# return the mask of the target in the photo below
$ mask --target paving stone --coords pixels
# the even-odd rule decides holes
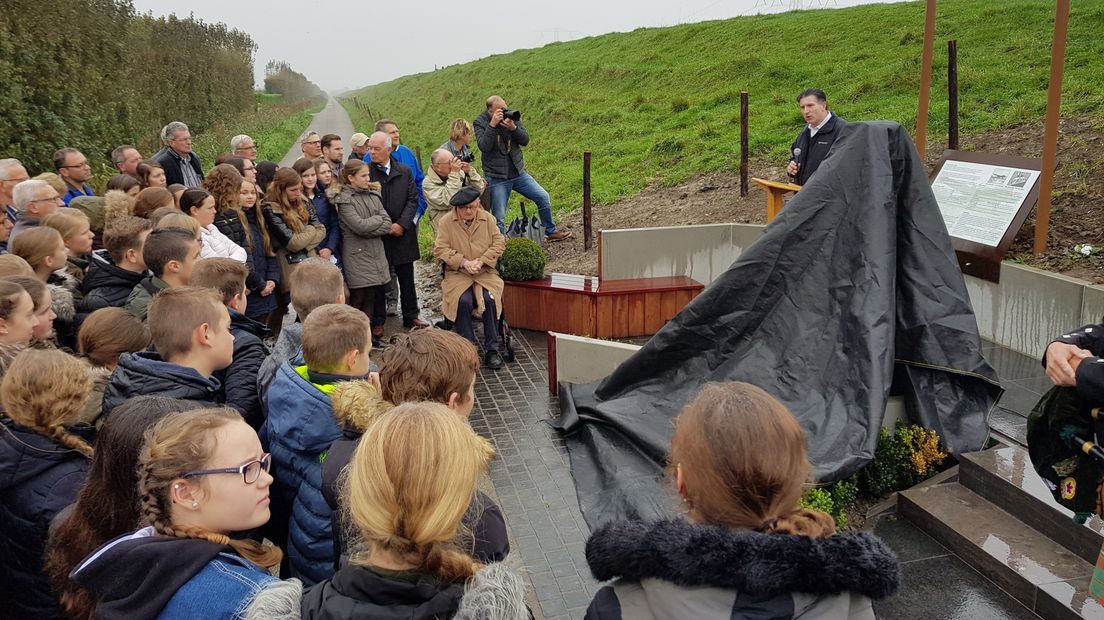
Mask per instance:
[[[475,405],[471,417],[472,428],[495,444],[498,455],[491,465],[490,478],[514,541],[511,556],[518,555],[536,599],[535,617],[550,620],[557,618],[581,618],[599,584],[591,576],[583,555],[588,532],[579,509],[565,443],[547,422],[560,411],[557,398],[547,393],[546,334],[513,330],[516,360],[498,371],[481,370],[477,377]]]

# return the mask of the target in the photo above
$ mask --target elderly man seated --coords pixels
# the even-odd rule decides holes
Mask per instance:
[[[440,218],[434,248],[434,256],[445,263],[446,268],[442,286],[442,312],[447,319],[454,322],[454,331],[476,343],[471,314],[476,305],[476,294],[481,294],[485,309],[482,314],[484,329],[484,363],[487,368],[496,370],[504,367],[504,361],[498,350],[499,344],[498,332],[501,307],[496,300],[500,299],[504,286],[495,266],[505,247],[505,238],[499,230],[494,217],[481,208],[478,189],[468,186],[460,189],[450,200],[452,211]]]

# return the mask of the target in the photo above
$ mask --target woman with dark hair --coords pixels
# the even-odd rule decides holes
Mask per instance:
[[[246,251],[223,234],[214,224],[216,213],[215,200],[210,193],[203,189],[194,188],[186,190],[181,196],[179,208],[184,213],[195,219],[200,229],[201,251],[200,258],[212,258],[216,257],[229,258],[245,263],[247,259]]]
[[[316,167],[314,161],[306,158],[301,158],[293,164],[293,169],[301,176],[304,196],[311,205],[319,220],[326,229],[326,235],[318,247],[318,252],[320,257],[327,260],[334,260],[340,267],[340,247],[341,233],[337,213],[323,187],[319,185]]]
[[[256,166],[252,161],[242,157],[234,156],[230,156],[224,163],[233,166],[245,180],[255,183],[257,182]]]
[[[71,618],[92,619],[94,599],[89,592],[69,580],[69,574],[77,564],[102,544],[120,535],[133,531],[139,527],[137,480],[136,467],[145,432],[168,413],[196,410],[203,406],[199,403],[156,396],[137,396],[115,409],[108,421],[99,432],[96,451],[89,466],[88,477],[74,504],[58,515],[52,526],[46,548],[44,570],[60,600],[63,611]]]
[[[679,414],[669,456],[668,475],[686,510],[686,520],[609,522],[595,531],[586,544],[586,560],[598,581],[617,580],[597,591],[585,617],[589,619],[619,619],[623,617],[646,618],[685,617],[692,609],[694,618],[822,618],[875,619],[871,601],[894,594],[899,582],[898,560],[886,544],[869,532],[836,534],[834,518],[824,512],[800,508],[799,501],[811,471],[803,429],[787,407],[763,390],[746,383],[708,383]]]
[[[246,317],[266,325],[271,314],[277,308],[276,289],[280,281],[280,272],[276,254],[272,246],[261,208],[257,186],[254,182],[243,180],[239,200],[239,204],[244,214],[250,230],[249,246],[245,249],[249,251],[255,270],[264,284],[260,288],[252,289],[247,299]]]
[[[165,172],[161,164],[154,160],[148,159],[139,163],[137,169],[138,178],[141,188],[145,189],[149,187],[159,187],[164,188],[167,184]]]
[[[141,189],[141,185],[138,179],[129,175],[123,174],[115,174],[108,180],[105,191],[119,190],[132,197],[136,197]]]
[[[275,162],[267,161],[255,162],[256,180],[261,198],[266,196],[269,190],[269,187],[275,176],[278,166]]]

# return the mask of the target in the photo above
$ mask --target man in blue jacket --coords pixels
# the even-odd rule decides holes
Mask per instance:
[[[63,198],[66,206],[75,198],[81,196],[94,196],[94,190],[86,183],[92,176],[92,170],[87,158],[76,148],[63,148],[56,151],[53,157],[55,169],[60,178],[66,183],[67,191]]]

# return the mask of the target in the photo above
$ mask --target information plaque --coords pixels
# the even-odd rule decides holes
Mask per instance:
[[[958,257],[962,272],[995,282],[999,281],[1000,264],[1038,198],[1038,183],[1041,167],[1041,160],[1001,155],[947,151],[931,176],[931,186]]]

